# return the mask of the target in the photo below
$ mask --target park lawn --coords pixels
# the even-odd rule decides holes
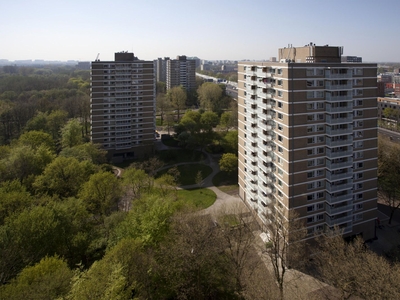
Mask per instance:
[[[205,158],[204,154],[200,151],[188,149],[167,149],[169,150],[165,150],[158,152],[159,158],[167,165],[180,163],[185,162],[197,162],[202,160]]]
[[[179,190],[178,191],[178,199],[182,204],[186,206],[187,205],[194,208],[199,210],[204,209],[212,205],[216,200],[216,195],[213,191],[209,189],[201,188],[201,189]]]
[[[179,185],[182,186],[196,184],[196,179],[198,172],[202,172],[201,173],[203,179],[210,175],[212,172],[212,168],[206,165],[202,164],[187,164],[185,165],[180,165],[176,166],[179,172],[180,172],[179,181]],[[159,177],[164,174],[168,172],[169,169],[164,169],[157,173],[156,177]]]
[[[214,186],[215,186],[222,191],[226,193],[231,195],[235,195],[238,194],[239,187],[238,184],[238,176],[237,172],[234,172],[230,174],[226,172],[222,171],[221,171],[214,176],[212,181]]]

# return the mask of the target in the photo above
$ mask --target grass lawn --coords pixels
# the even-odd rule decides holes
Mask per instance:
[[[226,172],[221,171],[214,176],[212,181],[214,186],[215,186],[222,191],[228,194],[233,195],[238,194],[239,187],[238,184],[238,176],[237,172],[235,172],[231,174],[229,174]]]
[[[183,186],[184,185],[188,185],[195,184],[196,182],[196,177],[199,171],[201,171],[203,179],[210,175],[212,172],[212,168],[206,165],[202,164],[188,164],[186,165],[181,165],[177,166],[178,169],[180,173],[179,181],[179,185]],[[158,177],[168,172],[169,169],[165,169],[157,173],[156,177]]]
[[[196,150],[186,149],[170,149],[168,150],[164,150],[159,152],[158,154],[160,159],[165,163],[169,165],[171,164],[175,164],[185,162],[196,162],[200,161],[204,158],[204,154],[201,152]]]
[[[183,205],[187,205],[192,206],[197,209],[204,209],[212,205],[216,200],[216,195],[212,190],[206,189],[193,189],[189,190],[178,190],[178,201],[181,201]]]

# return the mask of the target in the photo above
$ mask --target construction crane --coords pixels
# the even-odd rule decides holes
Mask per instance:
[[[99,57],[100,53],[98,53],[96,58],[95,61],[99,61]]]

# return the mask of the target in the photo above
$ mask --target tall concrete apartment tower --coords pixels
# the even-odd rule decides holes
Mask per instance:
[[[191,60],[186,58],[186,56],[177,56],[177,59],[173,60],[167,60],[166,77],[166,83],[167,91],[173,87],[182,85],[187,91],[192,90],[196,88],[196,60]]]
[[[97,60],[91,63],[91,139],[93,143],[100,144],[108,153],[108,158],[114,161],[119,161],[131,158],[140,157],[153,152],[155,137],[155,89],[154,66],[153,61],[143,61],[136,58],[132,52],[115,53],[115,61],[101,61]]]
[[[377,131],[376,64],[356,63],[341,63],[342,47],[318,46],[311,43],[303,47],[291,47],[279,49],[279,62],[240,62],[238,66],[239,142],[239,186],[240,196],[258,217],[261,222],[267,223],[276,212],[287,217],[290,210],[294,210],[307,227],[308,239],[324,229],[336,226],[342,229],[345,236],[360,234],[366,239],[373,238],[377,213]]]

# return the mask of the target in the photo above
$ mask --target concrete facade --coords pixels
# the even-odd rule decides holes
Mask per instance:
[[[376,64],[341,63],[342,47],[316,46],[311,44],[304,47],[279,49],[279,62],[240,62],[238,66],[239,169],[239,195],[253,211],[262,223],[266,223],[277,213],[287,217],[290,211],[294,210],[307,227],[308,237],[313,238],[314,234],[335,226],[341,228],[346,236],[362,234],[365,239],[373,238],[375,234],[375,222],[377,215],[377,133]]]

